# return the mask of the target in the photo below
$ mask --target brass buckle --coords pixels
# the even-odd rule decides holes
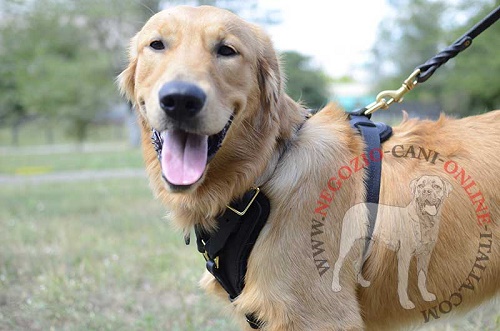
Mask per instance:
[[[215,263],[217,270],[219,267],[219,258],[218,256],[213,259],[213,260]],[[202,252],[202,254],[206,261],[209,261],[210,259],[206,250],[203,254]]]
[[[366,107],[365,115],[371,114],[376,111],[380,109],[387,109],[395,102],[399,103],[403,101],[403,96],[410,91],[416,86],[417,82],[418,75],[420,74],[420,69],[416,69],[403,83],[401,87],[397,90],[388,90],[380,92],[377,96],[375,101],[370,104]]]
[[[256,198],[260,191],[260,188],[258,187],[254,187],[255,193],[253,197],[251,199],[248,204],[244,209],[243,211],[239,211],[229,205],[226,205],[227,208],[238,215],[241,216],[245,215],[245,214],[248,210]]]

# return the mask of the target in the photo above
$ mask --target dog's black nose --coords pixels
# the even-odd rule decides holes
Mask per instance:
[[[159,99],[161,107],[169,117],[178,120],[183,120],[191,118],[201,111],[205,103],[206,95],[203,90],[194,84],[181,81],[174,81],[163,85],[159,92]]]

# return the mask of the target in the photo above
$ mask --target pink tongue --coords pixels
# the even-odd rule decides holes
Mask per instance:
[[[201,178],[206,167],[207,161],[208,140],[207,136],[193,134],[184,132],[177,130],[169,130],[161,133],[163,144],[161,156],[161,163],[163,175],[171,184],[178,185],[191,185]]]

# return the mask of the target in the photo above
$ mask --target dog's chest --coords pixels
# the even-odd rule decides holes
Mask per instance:
[[[425,247],[429,246],[434,245],[437,239],[438,232],[438,228],[436,224],[425,222],[420,221],[412,220],[411,225],[414,239],[415,239],[417,250],[421,249],[425,249]]]

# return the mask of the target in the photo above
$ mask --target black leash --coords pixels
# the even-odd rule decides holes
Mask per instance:
[[[356,110],[355,113],[361,113],[368,115],[380,109],[388,109],[390,105],[396,102],[402,102],[404,95],[415,87],[417,83],[422,83],[428,80],[439,67],[458,54],[469,47],[472,43],[473,39],[483,32],[500,18],[500,6],[492,11],[483,19],[458,39],[452,44],[421,65],[417,66],[413,73],[406,79],[398,90],[389,90],[380,92],[376,97],[376,101],[363,108]]]
[[[416,79],[418,83],[422,83],[429,79],[436,70],[450,59],[454,57],[459,53],[468,48],[472,44],[472,40],[496,22],[500,17],[500,6],[499,6],[473,27],[458,39],[454,43],[443,50],[423,64],[415,68],[420,70],[420,72]]]

